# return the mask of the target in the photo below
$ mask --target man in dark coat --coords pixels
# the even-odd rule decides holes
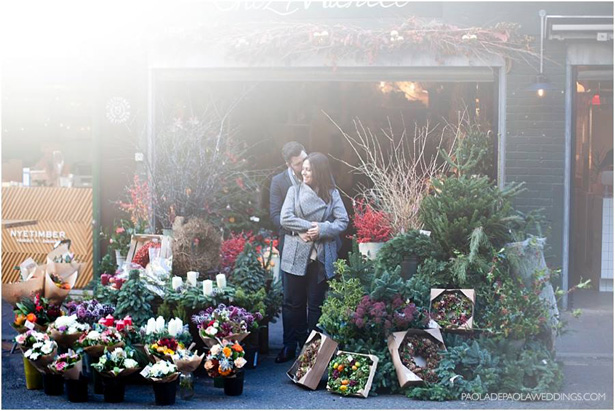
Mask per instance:
[[[287,233],[282,227],[280,223],[280,213],[289,188],[292,186],[299,186],[303,180],[301,174],[303,161],[307,156],[305,149],[299,142],[292,141],[285,144],[282,149],[282,156],[287,166],[285,170],[273,177],[270,190],[270,218],[279,231],[279,240],[280,262],[284,244],[284,238]],[[289,320],[288,307],[283,303],[282,308],[283,329],[284,331],[283,337],[284,347],[274,361],[278,363],[285,362],[296,357],[296,345],[289,344],[289,331],[291,327],[287,324]],[[284,279],[284,273],[281,273],[282,279]]]

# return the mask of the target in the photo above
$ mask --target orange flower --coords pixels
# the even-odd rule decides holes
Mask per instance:
[[[218,371],[221,376],[226,376],[230,374],[232,370],[230,369],[229,369],[225,371],[223,370],[222,370],[219,366]]]
[[[26,317],[27,320],[33,323],[35,323],[37,320],[37,318],[35,314],[33,313],[29,313]]]
[[[225,357],[229,358],[232,354],[232,352],[231,348],[227,347],[224,347],[223,349],[223,353]]]
[[[22,314],[18,314],[15,319],[15,324],[19,326],[23,325],[23,324],[26,320],[26,316]]]
[[[241,345],[237,343],[235,343],[232,347],[233,350],[237,352],[243,352],[243,349]]]

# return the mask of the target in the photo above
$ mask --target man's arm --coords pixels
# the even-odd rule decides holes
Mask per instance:
[[[270,217],[274,225],[278,230],[281,229],[280,216],[281,211],[285,196],[286,193],[281,192],[283,191],[282,185],[278,180],[278,174],[272,178],[270,189]]]

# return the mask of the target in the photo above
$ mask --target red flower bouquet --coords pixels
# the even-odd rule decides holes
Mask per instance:
[[[377,242],[386,242],[392,238],[392,231],[388,215],[382,211],[377,211],[368,203],[361,199],[353,201],[354,216],[353,223],[357,231],[356,235],[358,243]]]

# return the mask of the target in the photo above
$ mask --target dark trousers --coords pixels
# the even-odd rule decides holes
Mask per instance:
[[[305,276],[299,276],[283,272],[284,279],[283,283],[284,293],[283,316],[284,342],[284,346],[292,349],[302,346],[307,338],[309,332],[315,329],[321,315],[321,307],[324,301],[326,293],[328,289],[328,283],[325,279],[319,283],[319,277],[324,279],[324,265],[316,260],[308,264]]]

